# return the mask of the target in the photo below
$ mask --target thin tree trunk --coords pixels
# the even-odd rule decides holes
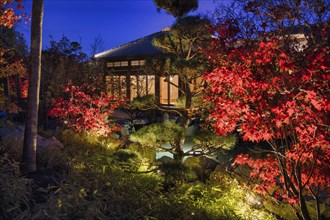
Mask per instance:
[[[180,125],[182,126],[186,131],[189,125],[190,118],[188,113],[188,109],[192,108],[191,107],[192,98],[190,88],[188,83],[184,82],[185,102],[185,106],[180,115],[181,119]],[[174,156],[174,160],[183,162],[184,152],[184,145],[186,137],[185,138],[185,135],[179,139],[176,144]]]
[[[27,107],[27,116],[25,126],[24,142],[23,151],[23,171],[27,173],[31,173],[36,171],[36,156],[37,136],[38,118],[39,96],[40,85],[41,67],[41,60],[42,38],[42,28],[44,8],[44,0],[33,0],[32,12],[31,35],[31,68],[29,76],[28,100]]]
[[[177,161],[183,162],[184,154],[184,147],[185,139],[186,139],[185,135],[180,138],[180,139],[176,141],[176,145],[174,151],[173,158],[176,162]],[[185,129],[189,128],[188,127],[189,121],[189,119],[185,117],[181,117],[182,123],[186,124],[183,126],[181,126]]]
[[[17,100],[17,104],[19,108],[23,108],[22,98],[21,93],[21,78],[20,74],[17,74],[15,77],[16,92]],[[18,119],[21,120],[22,111],[20,109],[18,112]]]
[[[320,204],[318,199],[319,198],[315,197],[314,196],[316,209],[317,216],[317,220],[321,220],[321,219]]]
[[[12,114],[10,111],[10,106],[12,101],[11,98],[11,91],[10,87],[9,76],[6,76],[4,79],[4,85],[5,95],[7,99],[6,101],[7,113],[7,120],[11,121],[12,123],[13,119]]]
[[[320,206],[318,195],[319,193],[319,187],[318,185],[316,192],[313,192],[313,191],[310,187],[309,190],[313,197],[315,201],[315,205],[317,216],[317,220],[320,220],[321,219]]]
[[[309,212],[307,208],[307,205],[303,196],[302,193],[299,193],[299,204],[303,218],[305,220],[311,220],[311,218]]]

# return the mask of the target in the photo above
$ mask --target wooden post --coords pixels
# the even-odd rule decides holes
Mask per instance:
[[[128,61],[128,71],[126,75],[126,97],[128,101],[131,101],[131,61]]]
[[[155,95],[157,104],[160,104],[160,94],[161,96],[160,91],[160,77],[156,75],[155,76]]]
[[[170,85],[171,87],[170,81],[171,77],[169,76],[167,77],[167,81],[168,87],[167,85],[168,89],[167,94],[168,92],[167,96],[168,95],[167,99],[168,97],[168,105],[170,105],[170,99],[171,97],[170,92],[171,92]]]

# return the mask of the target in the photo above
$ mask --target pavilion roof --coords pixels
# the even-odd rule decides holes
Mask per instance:
[[[97,54],[93,57],[96,59],[111,59],[125,57],[147,56],[148,55],[157,55],[164,54],[164,52],[157,48],[153,45],[153,39],[157,37],[165,34],[169,32],[165,30],[138,39],[124,44],[105,51]]]

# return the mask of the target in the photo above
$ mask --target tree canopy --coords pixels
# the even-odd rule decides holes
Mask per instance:
[[[196,10],[198,7],[198,0],[154,0],[155,5],[156,5],[158,10],[159,10],[163,9],[164,10],[168,13],[173,15],[174,17],[179,18],[183,17],[185,15],[191,11]]]

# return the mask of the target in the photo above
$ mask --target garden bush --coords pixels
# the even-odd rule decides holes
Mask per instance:
[[[0,149],[0,199],[0,219],[26,219],[30,216],[31,212],[30,207],[30,202],[32,187],[32,181],[24,177],[20,172],[19,167],[19,163],[14,160],[7,154],[1,146]]]
[[[137,152],[143,159],[148,161],[151,165],[156,159],[156,151],[153,149],[152,148],[143,146],[137,143],[131,143],[128,149],[134,152]]]
[[[212,173],[208,185],[208,187],[212,189],[209,194],[209,196],[213,195],[217,198],[217,202],[213,205],[212,200],[205,200],[205,207],[210,208],[214,207],[215,204],[222,204],[218,206],[215,213],[221,213],[225,214],[231,212],[238,219],[260,219],[267,220],[276,219],[276,217],[270,212],[264,209],[263,202],[263,198],[257,196],[247,184],[243,182],[239,182],[233,177],[219,168]],[[206,204],[211,202],[211,204]]]

